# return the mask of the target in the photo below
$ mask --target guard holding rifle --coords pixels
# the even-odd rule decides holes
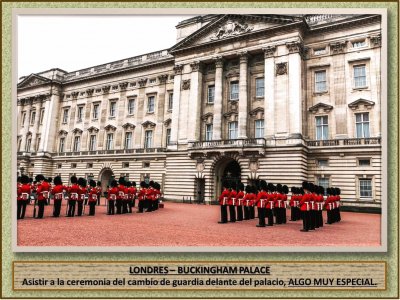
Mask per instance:
[[[29,177],[23,174],[20,178],[20,183],[18,184],[17,195],[17,219],[24,219],[25,214],[26,210],[26,206],[29,202],[30,200],[31,190],[31,186],[29,183]]]
[[[45,180],[45,178],[42,174],[38,174],[35,178],[38,183],[39,183],[37,187],[37,198],[38,214],[37,218],[39,219],[43,218],[44,212],[44,207],[49,199],[50,187],[49,183]],[[36,208],[36,204],[34,210],[34,214],[35,216]]]

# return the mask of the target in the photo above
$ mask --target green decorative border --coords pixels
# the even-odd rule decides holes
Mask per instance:
[[[398,75],[399,25],[398,12],[399,2],[234,2],[122,2],[111,3],[107,2],[2,2],[2,106],[1,111],[2,125],[1,129],[2,147],[1,173],[2,179],[1,192],[2,229],[1,260],[2,265],[1,280],[2,285],[1,298],[111,298],[231,298],[374,298],[399,298],[398,230],[399,226],[398,211],[398,165],[399,134],[398,119]],[[13,253],[11,249],[11,192],[13,187],[11,183],[12,166],[11,157],[11,134],[12,114],[11,103],[16,100],[11,97],[12,86],[11,82],[12,60],[11,38],[12,34],[12,8],[227,8],[387,8],[388,14],[388,151],[388,253],[380,253],[258,253],[127,253]],[[169,292],[165,291],[119,292],[98,291],[84,292],[13,292],[11,268],[14,260],[125,260],[151,261],[155,259],[162,260],[203,261],[237,260],[244,261],[305,260],[386,261],[388,266],[387,273],[387,290],[382,292],[360,291],[322,291],[318,292],[296,291],[273,292],[239,291],[225,292],[211,291],[196,292],[180,291]]]

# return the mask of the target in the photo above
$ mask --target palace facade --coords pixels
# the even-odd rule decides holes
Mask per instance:
[[[222,179],[250,183],[262,179],[268,182],[299,186],[304,179],[326,187],[341,187],[344,205],[350,207],[380,209],[382,200],[381,97],[381,15],[205,15],[182,21],[177,26],[177,42],[171,48],[71,72],[56,68],[22,77],[18,83],[17,126],[18,172],[33,176],[39,173],[49,176],[61,175],[66,184],[73,175],[100,180],[104,190],[112,178],[126,177],[132,181],[153,179],[161,183],[165,200],[181,200],[185,197],[209,203],[220,193]]]

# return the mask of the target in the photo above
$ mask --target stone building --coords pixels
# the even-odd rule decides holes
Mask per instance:
[[[177,26],[177,43],[168,49],[129,58],[72,72],[54,69],[22,77],[18,84],[17,126],[18,172],[33,175],[40,173],[50,176],[60,174],[66,183],[72,174],[102,181],[105,190],[111,178],[123,176],[136,182],[150,178],[162,183],[165,200],[182,200],[183,196],[210,203],[220,191],[222,179],[247,183],[263,179],[268,182],[299,186],[304,179],[320,185],[341,187],[344,205],[380,209],[382,184],[381,153],[381,15],[205,15],[182,21]]]

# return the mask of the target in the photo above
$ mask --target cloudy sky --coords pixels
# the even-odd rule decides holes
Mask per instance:
[[[146,53],[169,48],[176,43],[176,31],[175,27],[180,21],[192,17],[191,15],[169,16],[134,16],[130,15],[114,16],[31,16],[18,16],[18,78],[23,76],[57,67],[68,72]]]

